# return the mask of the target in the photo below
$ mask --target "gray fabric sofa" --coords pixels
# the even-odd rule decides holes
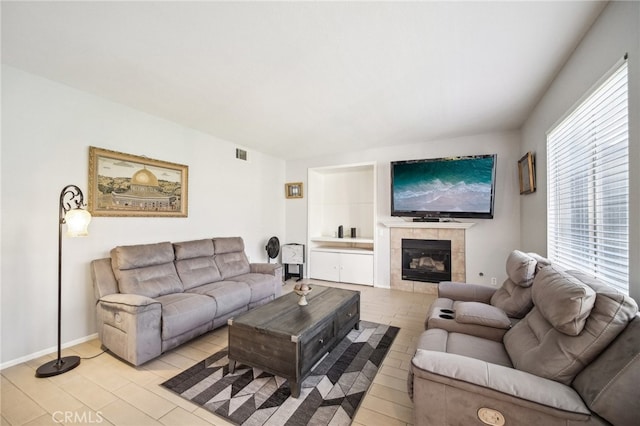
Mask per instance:
[[[537,272],[551,264],[549,260],[534,253],[525,253],[515,249],[509,255],[506,262],[506,268],[507,278],[499,289],[485,285],[451,282],[440,282],[438,288],[438,298],[430,305],[425,323],[425,328],[438,328],[453,332],[460,332],[499,341],[510,328],[527,314],[533,307],[531,287]]]
[[[565,271],[551,264],[541,269],[536,275],[531,288],[533,306],[526,316],[508,330],[501,341],[432,327],[420,336],[408,379],[409,391],[414,403],[414,425],[637,425],[640,419],[640,404],[636,389],[640,381],[640,319],[636,301],[578,271]]]
[[[111,257],[91,261],[91,271],[95,294],[98,333],[104,347],[134,365],[139,365],[201,334],[226,324],[227,319],[279,297],[282,290],[282,269],[280,264],[250,263],[244,251],[244,241],[239,237],[195,240],[175,243],[166,242],[116,247],[110,251]]]

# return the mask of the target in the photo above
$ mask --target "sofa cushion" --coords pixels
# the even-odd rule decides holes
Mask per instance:
[[[538,284],[554,280],[565,279],[572,282],[575,278],[596,292],[595,303],[581,331],[576,336],[572,336],[559,331],[546,319],[538,305],[534,306],[527,316],[512,327],[504,336],[504,345],[514,365],[518,369],[569,385],[576,375],[599,355],[627,325],[637,311],[637,305],[631,298],[577,271],[563,271],[551,266],[539,271],[532,288],[536,291]],[[552,295],[548,299],[538,300],[538,304],[551,303],[559,303]]]
[[[558,331],[571,336],[576,336],[581,332],[595,302],[595,291],[574,277],[561,271],[557,268],[551,267],[544,270],[539,274],[532,292],[533,302],[545,319]]]
[[[422,333],[419,338],[417,344],[417,349],[443,352],[460,355],[485,361],[494,364],[512,367],[509,357],[502,343],[462,333],[450,332],[440,329],[429,329]]]
[[[227,237],[223,238],[217,238],[213,239],[214,246],[216,254],[221,254],[235,252],[244,252],[244,243],[242,237]]]
[[[177,272],[183,284],[185,290],[187,290],[201,285],[219,281],[223,279],[213,257],[201,257],[197,258],[180,260],[175,262]]]
[[[224,279],[232,279],[237,276],[250,273],[250,266],[247,258],[244,252],[240,251],[241,252],[233,252],[218,254],[214,257],[216,264],[221,274]]]
[[[162,243],[145,244],[125,246],[118,246],[111,250],[111,257],[114,270],[129,270],[148,266],[165,264],[173,261],[175,257],[174,253],[173,246],[170,242],[160,242]]]
[[[636,424],[640,418],[640,404],[638,404],[637,387],[640,382],[640,316],[636,315],[626,328],[598,358],[587,366],[575,379],[572,384],[590,409],[614,425],[629,425]]]
[[[196,240],[174,243],[175,259],[180,260],[204,257],[213,257],[214,253],[213,239],[202,239],[200,240]]]
[[[167,340],[194,329],[204,324],[211,323],[216,315],[217,310],[216,301],[208,297],[191,293],[176,293],[158,297],[154,299],[162,304],[162,340]]]
[[[250,304],[264,299],[274,294],[274,282],[276,278],[274,276],[258,273],[250,273],[237,276],[233,278],[233,281],[238,281],[247,284],[251,292]]]
[[[509,277],[503,284],[493,295],[490,302],[492,305],[504,311],[509,317],[516,318],[522,318],[530,311],[533,306],[531,291],[531,287],[523,287],[515,284]]]
[[[221,281],[215,283],[207,284],[190,289],[188,292],[196,294],[205,295],[215,300],[217,307],[216,317],[220,317],[244,307],[248,307],[251,300],[251,289],[246,283],[230,281]]]
[[[175,264],[177,272],[183,284],[184,289],[187,290],[202,285],[222,280],[221,274],[216,264],[213,256],[214,250],[213,242],[210,238],[204,240],[200,240],[177,243],[174,244],[176,255],[176,259]]]
[[[514,250],[509,255],[506,262],[506,270],[508,278],[515,284],[522,287],[528,287],[532,285],[535,275],[537,262],[535,258],[525,253],[518,250]]]
[[[526,254],[533,258],[536,262],[535,272],[536,274],[542,269],[547,266],[551,265],[551,261],[548,259],[534,252],[529,252]]]
[[[170,242],[163,243],[127,246],[119,246],[111,250],[111,259],[113,271],[118,283],[119,293],[127,293],[136,294],[153,298],[170,293],[182,292],[183,288],[173,262],[174,258],[173,246]]]
[[[430,306],[425,324],[425,328],[430,329],[434,328],[476,336],[500,342],[502,342],[503,337],[507,330],[478,324],[462,323],[455,320],[456,311],[459,304],[468,302],[461,302],[446,298],[438,298]]]
[[[524,317],[531,309],[533,305],[531,294],[531,285],[537,272],[538,258],[541,260],[547,260],[537,255],[524,253],[518,250],[514,250],[509,255],[506,262],[506,270],[508,277],[503,284],[493,295],[490,304],[502,310],[510,317],[519,319]]]
[[[477,324],[497,328],[507,329],[511,327],[511,322],[503,310],[491,305],[475,302],[460,302],[456,304],[455,317],[456,322],[467,324]]]

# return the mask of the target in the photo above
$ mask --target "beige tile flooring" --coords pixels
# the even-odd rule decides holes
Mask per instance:
[[[229,425],[226,421],[164,389],[158,385],[227,345],[227,328],[223,327],[193,340],[139,367],[133,367],[108,353],[89,359],[83,359],[79,367],[62,375],[46,378],[35,378],[35,371],[38,366],[55,358],[54,354],[4,369],[1,376],[1,425],[115,425],[119,426],[170,425],[180,426]],[[413,408],[406,391],[406,380],[408,368],[418,336],[423,329],[427,308],[434,299],[432,295],[360,286],[318,282],[324,285],[332,285],[361,291],[361,319],[397,326],[401,329],[357,413],[352,425],[383,426],[404,425],[413,424]],[[75,354],[85,358],[98,354],[101,350],[99,340],[94,340],[63,350],[63,356]],[[283,288],[285,292],[291,291],[295,281],[289,280]]]

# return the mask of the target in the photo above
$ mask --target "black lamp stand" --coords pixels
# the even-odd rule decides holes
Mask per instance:
[[[65,214],[73,208],[80,208],[84,205],[83,194],[81,190],[75,185],[67,185],[61,192],[60,196],[59,211],[58,253],[58,307],[57,330],[58,335],[57,354],[57,359],[46,363],[40,366],[36,371],[36,377],[48,377],[62,374],[76,367],[80,364],[80,357],[76,356],[71,356],[61,357],[61,324],[62,278],[62,227],[65,222]]]

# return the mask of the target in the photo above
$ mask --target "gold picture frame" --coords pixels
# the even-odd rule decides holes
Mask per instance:
[[[286,183],[285,186],[285,194],[286,198],[303,198],[303,183],[301,182],[296,182],[292,183]]]
[[[90,146],[89,157],[89,171],[88,210],[94,216],[184,217],[188,216],[188,166]]]
[[[532,152],[527,152],[518,162],[519,183],[520,187],[520,194],[527,194],[535,192],[536,188],[535,183],[535,159]]]

